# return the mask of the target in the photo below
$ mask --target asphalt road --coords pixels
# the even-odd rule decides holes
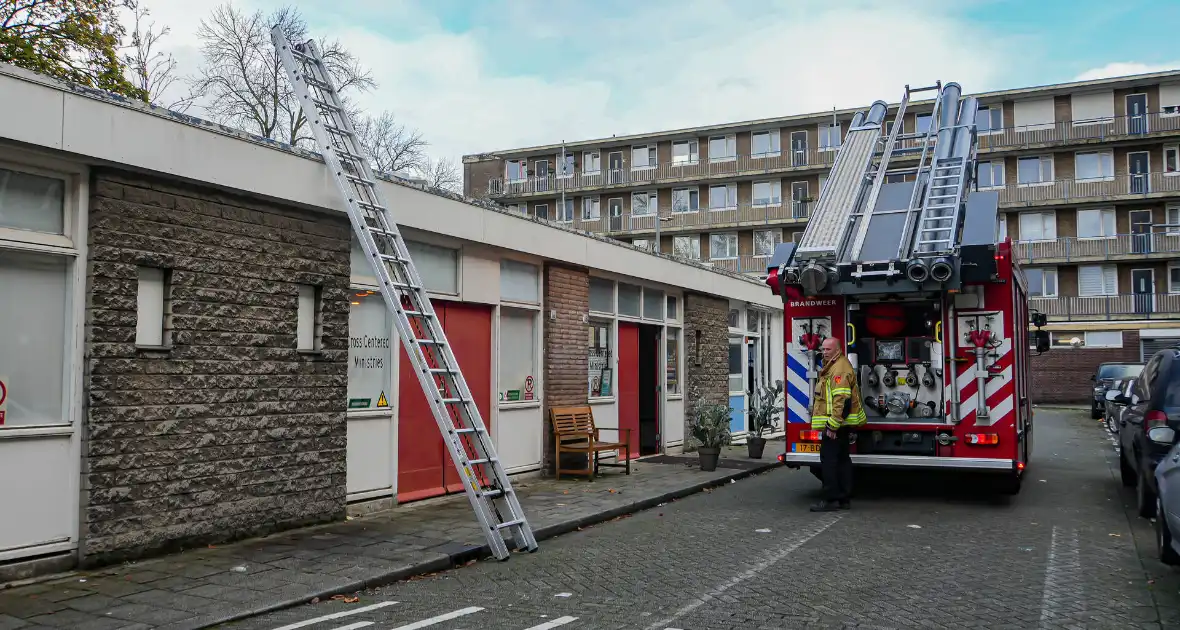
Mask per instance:
[[[687,629],[704,630],[806,628],[1180,628],[1180,579],[1177,572],[1155,561],[1151,523],[1132,514],[1133,495],[1119,486],[1112,445],[1100,424],[1083,412],[1039,410],[1034,455],[1022,493],[1013,499],[978,492],[971,477],[945,478],[933,484],[928,477],[897,473],[860,475],[852,511],[812,515],[806,507],[817,498],[818,482],[807,472],[783,468],[658,508],[544,542],[539,553],[515,555],[509,562],[486,562],[357,594],[359,602],[327,601],[224,626],[238,630],[395,630],[494,630]]]

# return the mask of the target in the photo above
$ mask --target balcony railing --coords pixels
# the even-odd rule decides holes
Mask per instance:
[[[1068,121],[1042,125],[1031,125],[1007,128],[978,134],[980,152],[1064,143],[1095,141],[1099,142],[1125,139],[1152,134],[1180,131],[1180,115],[1155,113],[1146,115],[1117,117],[1101,122],[1078,122]]]
[[[1000,205],[1004,207],[1028,206],[1049,203],[1079,203],[1123,200],[1154,195],[1160,196],[1180,193],[1180,178],[1171,173],[1153,172],[1142,174],[1125,175],[1099,179],[1058,179],[1043,183],[1021,184],[1010,184],[1000,189]]]
[[[1180,253],[1180,231],[1133,234],[1124,234],[1107,237],[1084,238],[1080,237],[1061,237],[1054,240],[1025,240],[1013,242],[1013,255],[1023,263],[1096,261],[1128,257],[1175,254]]]
[[[690,228],[731,227],[748,227],[795,219],[806,220],[810,215],[811,202],[788,202],[768,205],[739,204],[731,207],[714,209],[702,208],[692,210],[660,209],[660,229],[673,231]],[[601,216],[597,218],[579,215],[572,221],[557,221],[588,232],[617,235],[633,233],[654,232],[656,217],[655,213],[641,214],[625,212],[615,217]]]
[[[1030,306],[1049,316],[1051,319],[1071,321],[1122,319],[1173,319],[1180,318],[1180,294],[1159,293],[1043,298],[1030,298]]]

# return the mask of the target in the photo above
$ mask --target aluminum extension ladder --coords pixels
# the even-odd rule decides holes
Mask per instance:
[[[397,328],[470,501],[495,557],[504,561],[510,554],[501,530],[510,530],[517,548],[534,551],[539,547],[457,362],[399,230],[390,213],[320,53],[314,41],[291,45],[277,25],[270,33],[291,84],[338,189],[345,201],[350,221],[379,282],[386,307],[394,315]]]
[[[965,160],[961,158],[947,158],[936,161],[930,172],[929,190],[920,216],[917,242],[914,250],[916,254],[942,253],[951,250],[954,246],[962,199]]]

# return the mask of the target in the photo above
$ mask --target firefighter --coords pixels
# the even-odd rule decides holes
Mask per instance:
[[[812,399],[811,419],[812,429],[822,432],[820,458],[824,496],[823,500],[810,508],[812,512],[833,511],[839,509],[849,509],[852,486],[852,466],[850,455],[849,435],[852,427],[861,426],[867,421],[861,403],[860,390],[853,367],[843,352],[843,343],[838,337],[829,337],[822,342],[821,348],[823,367],[817,378]]]

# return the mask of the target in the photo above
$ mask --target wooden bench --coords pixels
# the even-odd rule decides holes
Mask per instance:
[[[613,442],[602,442],[599,435],[601,430],[595,427],[591,406],[554,407],[550,411],[550,415],[554,436],[556,458],[555,463],[556,479],[560,479],[561,473],[587,475],[592,482],[600,466],[621,467],[626,468],[626,474],[630,475],[630,428],[619,429],[625,438],[621,441]],[[586,468],[562,468],[561,453],[571,453],[586,454]],[[605,451],[625,452],[626,458],[624,463],[605,464],[599,462],[599,453]]]

